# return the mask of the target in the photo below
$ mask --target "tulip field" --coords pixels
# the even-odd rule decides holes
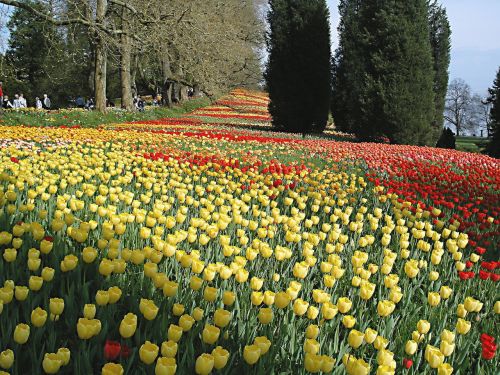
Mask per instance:
[[[274,374],[499,374],[500,356],[497,343],[500,338],[500,161],[485,156],[442,149],[352,142],[350,136],[329,131],[324,138],[270,132],[267,95],[238,89],[211,105],[178,118],[87,127],[83,126],[22,127],[0,125],[0,374]]]

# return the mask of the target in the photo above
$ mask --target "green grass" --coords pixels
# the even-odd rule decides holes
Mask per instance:
[[[16,111],[12,110],[0,112],[0,125],[19,126],[19,125],[44,127],[47,126],[67,126],[96,127],[103,124],[117,123],[164,118],[179,117],[196,109],[210,104],[209,98],[200,98],[187,101],[170,108],[166,107],[159,107],[148,109],[143,112],[130,112],[118,109],[109,109],[107,113],[102,113],[95,111],[86,111],[70,109],[51,111],[51,112],[30,110],[24,111]]]
[[[475,153],[481,153],[486,146],[487,142],[488,142],[486,138],[474,137],[456,137],[456,149],[460,151],[472,152]]]

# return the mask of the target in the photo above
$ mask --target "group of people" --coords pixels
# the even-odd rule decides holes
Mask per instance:
[[[4,95],[2,82],[0,82],[0,104],[2,108],[7,109],[16,109],[27,108],[27,101],[23,94],[24,93],[15,94],[14,99],[11,101],[8,95]],[[35,103],[35,109],[43,109],[50,110],[51,106],[51,101],[47,94],[44,93],[43,100],[36,96]]]

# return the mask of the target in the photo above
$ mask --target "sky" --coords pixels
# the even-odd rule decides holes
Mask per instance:
[[[462,78],[471,86],[473,91],[485,97],[488,89],[492,84],[500,64],[500,23],[497,18],[500,13],[500,0],[441,0],[440,3],[446,8],[452,31],[452,45],[450,71],[450,81],[456,78]],[[339,0],[328,0],[331,15],[332,41],[336,47],[338,41],[337,27],[339,19],[337,7]]]

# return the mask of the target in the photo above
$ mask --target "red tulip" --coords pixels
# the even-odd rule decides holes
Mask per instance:
[[[119,356],[121,351],[121,347],[120,343],[116,341],[106,340],[106,342],[104,346],[104,356],[106,360],[115,360]]]
[[[411,359],[404,358],[403,361],[403,366],[407,369],[408,369],[412,366],[413,362]]]

